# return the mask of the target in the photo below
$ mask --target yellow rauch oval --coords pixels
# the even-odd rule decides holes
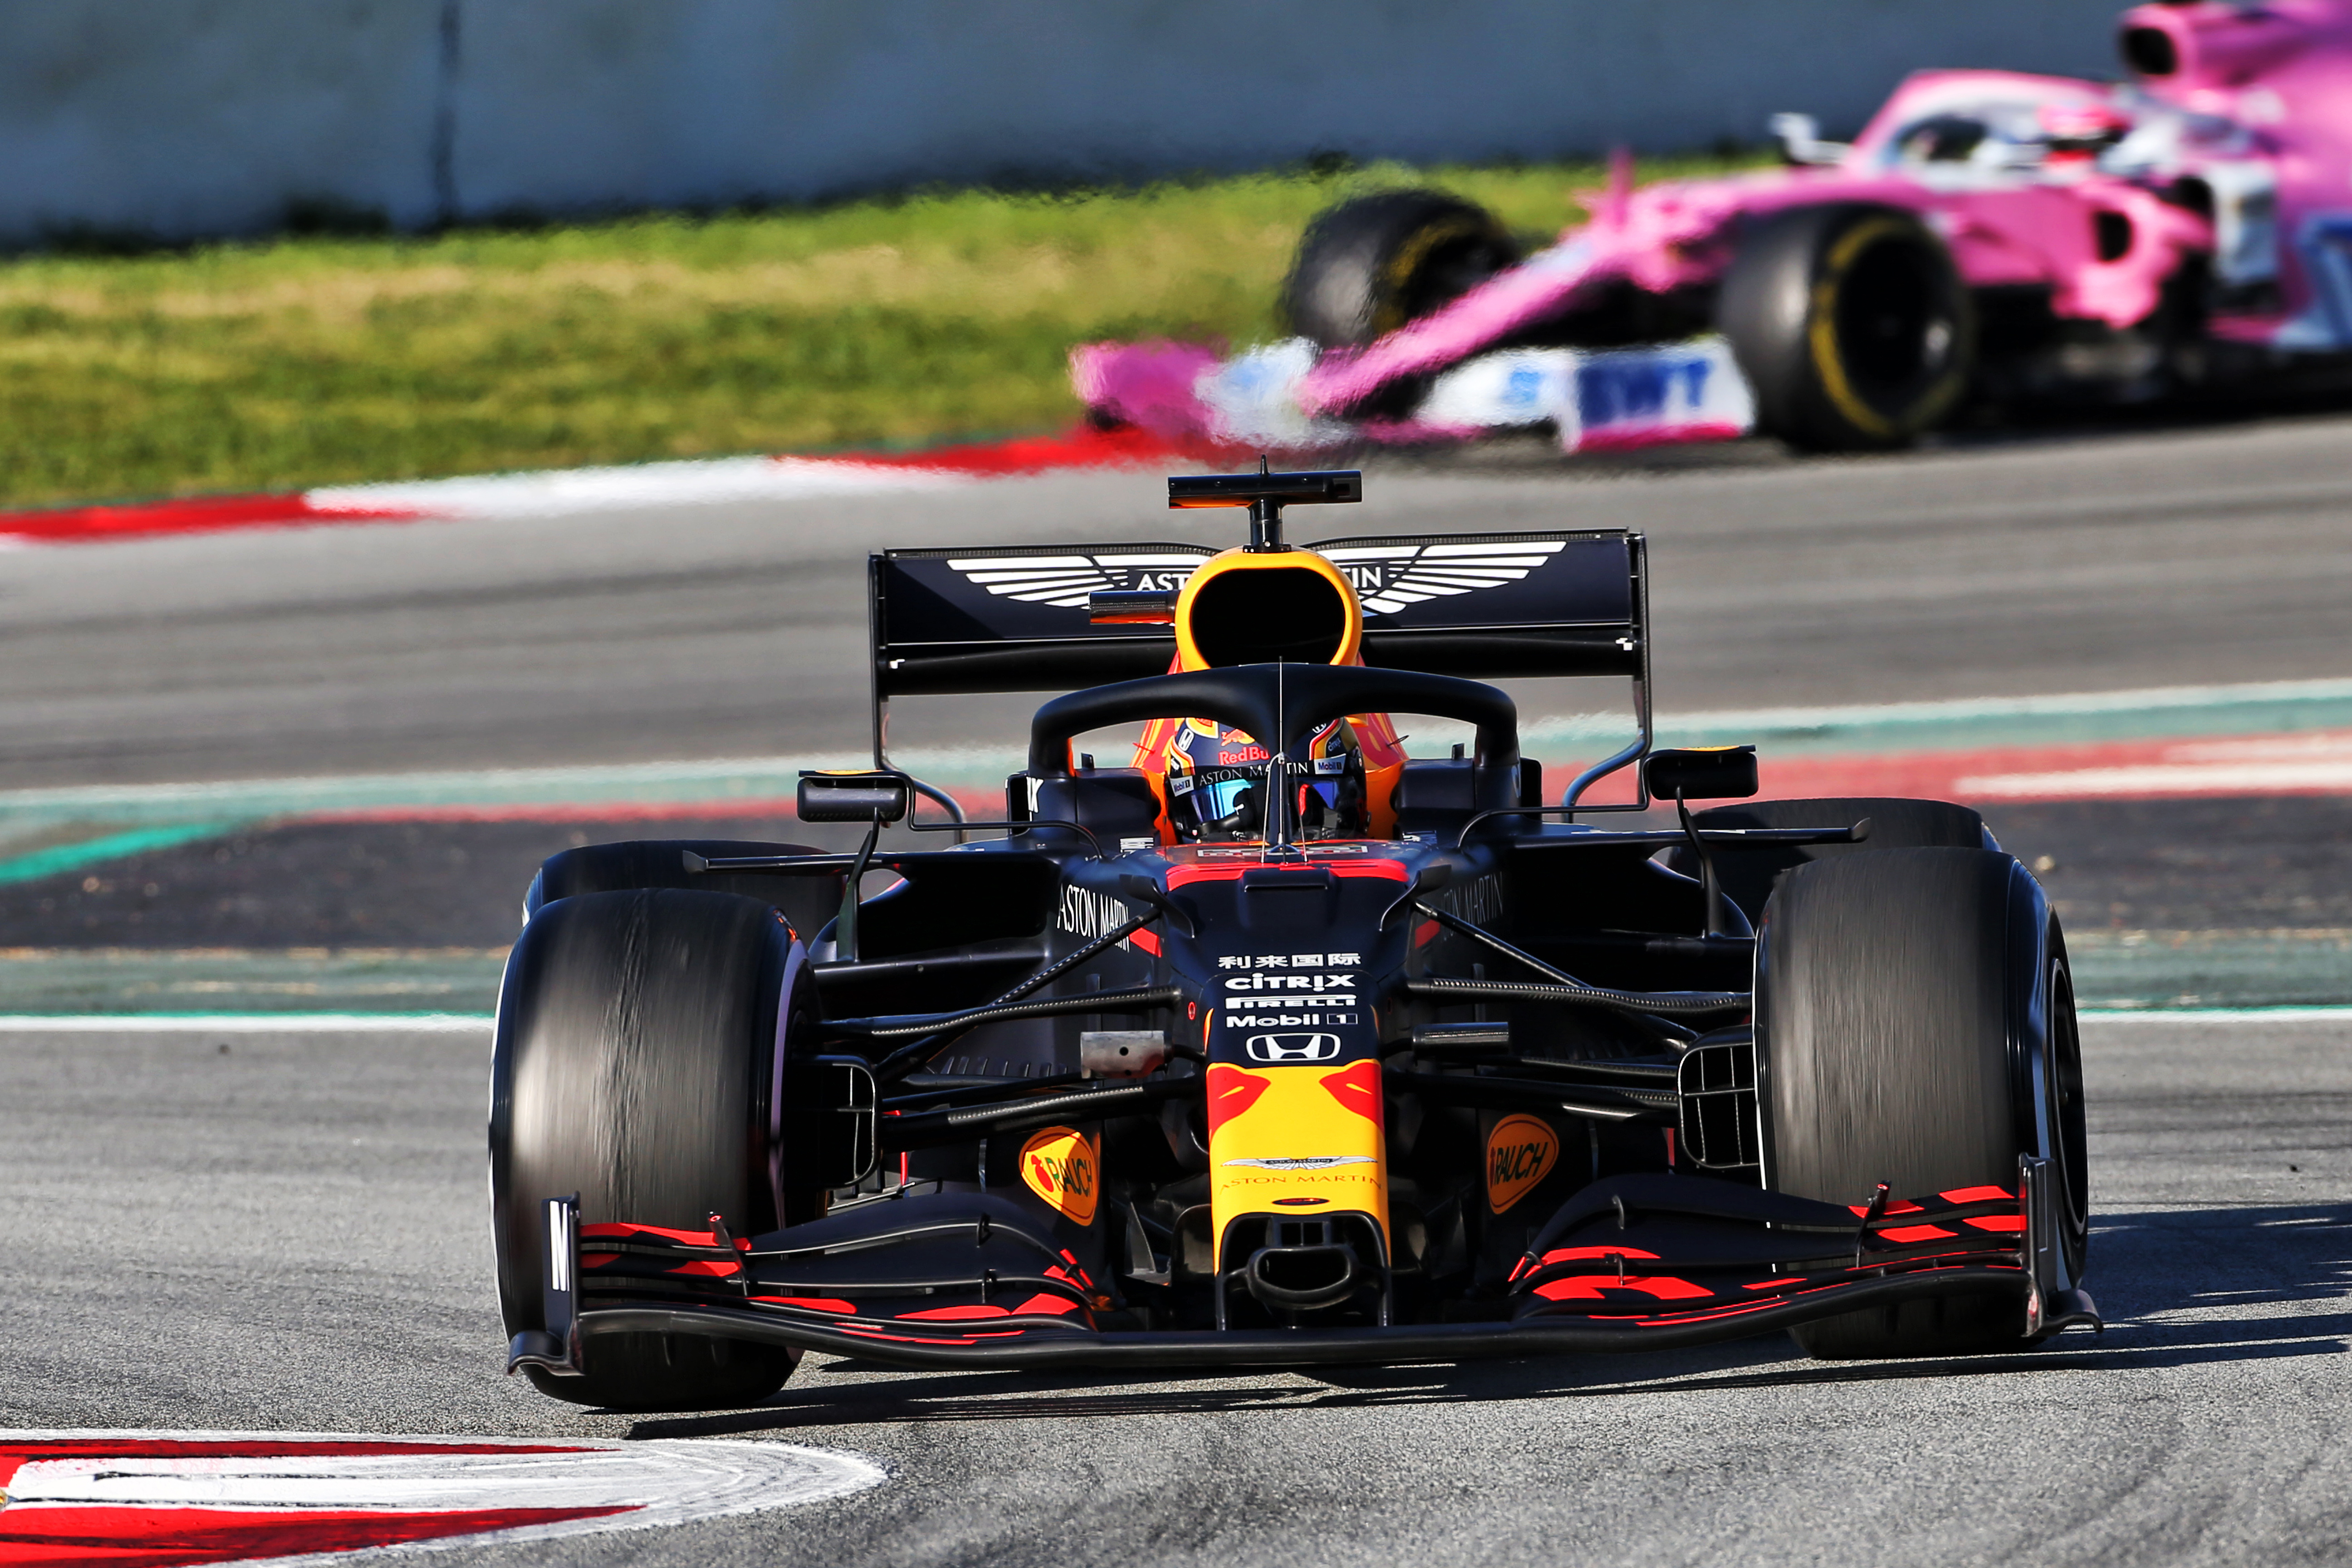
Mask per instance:
[[[1556,1163],[1560,1147],[1557,1133],[1547,1122],[1527,1115],[1514,1114],[1498,1121],[1488,1136],[1485,1174],[1490,1206],[1499,1215],[1543,1181]]]
[[[1080,1225],[1090,1225],[1097,1209],[1099,1191],[1099,1156],[1093,1141],[1072,1129],[1059,1126],[1043,1130],[1031,1136],[1022,1147],[1019,1163],[1022,1178],[1031,1190],[1063,1215]]]

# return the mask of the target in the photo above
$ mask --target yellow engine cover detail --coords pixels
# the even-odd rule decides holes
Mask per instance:
[[[1227,1226],[1237,1216],[1261,1213],[1300,1219],[1346,1210],[1371,1215],[1387,1240],[1389,1232],[1380,1065],[1365,1059],[1344,1066],[1309,1065],[1254,1068],[1219,1063],[1209,1068],[1207,1091],[1213,1231],[1220,1255]]]

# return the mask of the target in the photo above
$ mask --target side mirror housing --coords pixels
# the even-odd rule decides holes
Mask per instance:
[[[1727,747],[1673,749],[1652,752],[1644,761],[1644,778],[1650,795],[1660,799],[1727,799],[1749,797],[1759,793],[1759,784],[1756,750],[1751,744]]]
[[[800,773],[796,810],[801,820],[811,823],[848,822],[898,822],[907,816],[911,790],[904,774],[884,770],[826,772],[808,770]]]
[[[1780,149],[1784,163],[1791,166],[1834,166],[1852,150],[1849,143],[1821,140],[1817,121],[1810,114],[1782,112],[1770,115],[1768,127]]]

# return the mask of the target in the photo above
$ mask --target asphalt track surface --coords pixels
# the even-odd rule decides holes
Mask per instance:
[[[866,741],[863,555],[879,545],[1240,538],[1234,513],[1168,513],[1155,473],[1129,471],[988,482],[932,490],[488,522],[357,525],[13,552],[0,564],[0,788],[856,750]],[[2082,434],[1879,458],[1793,463],[1764,443],[1615,464],[1505,459],[1371,466],[1361,507],[1294,510],[1292,534],[1628,525],[1652,537],[1657,699],[1669,710],[1993,696],[2352,674],[2352,418],[2334,415],[2104,436]],[[962,703],[945,721],[1001,740],[1024,706]]]
[[[1079,1378],[908,1373],[815,1360],[768,1406],[703,1418],[580,1414],[501,1378],[482,1196],[482,1035],[0,1034],[0,1426],[769,1437],[868,1454],[894,1475],[874,1493],[793,1512],[537,1547],[453,1549],[432,1562],[721,1563],[1573,1562],[2339,1563],[2352,1531],[2352,1397],[2347,1373],[2352,1023],[2101,1020],[2087,1028],[2098,1224],[2092,1286],[2113,1322],[2105,1338],[1995,1361],[1826,1365],[1770,1339],[1662,1357],[1104,1384]],[[1159,510],[1155,476],[1132,473],[1008,481],[918,493],[486,523],[359,526],[11,552],[0,568],[0,788],[846,750],[863,742],[862,554],[881,544],[1226,537],[1211,523]],[[1373,467],[1366,506],[1294,515],[1294,533],[1633,525],[1653,538],[1660,703],[1683,711],[2352,675],[2352,419],[2326,416],[2116,436],[2078,435],[1859,461],[1790,463],[1759,446],[1612,465],[1498,461]],[[2193,888],[2164,888],[2128,840],[2086,900],[2158,900],[2184,924],[2274,918],[2231,910],[2292,888],[2336,921],[2343,879],[2294,849],[2317,819],[2300,815]],[[264,922],[299,919],[334,847],[289,837],[254,867]],[[98,893],[86,942],[140,942],[114,892]],[[477,879],[454,859],[448,886],[385,889],[392,919]],[[542,850],[485,832],[435,846],[523,861]]]
[[[481,1114],[488,1035],[12,1035],[0,1037],[0,1254],[8,1259],[0,1352],[0,1426],[317,1430],[533,1436],[764,1437],[865,1454],[892,1476],[874,1492],[786,1512],[540,1545],[455,1547],[426,1562],[456,1563],[843,1564],[1339,1563],[2340,1563],[2352,1531],[2351,1207],[2352,1024],[2130,1019],[2086,1027],[2095,1222],[2091,1282],[2111,1326],[2020,1356],[1902,1363],[1813,1363],[1778,1336],[1682,1353],[1102,1384],[1083,1377],[895,1372],[813,1357],[767,1405],[706,1416],[646,1417],[575,1411],[504,1378],[482,1200]]]

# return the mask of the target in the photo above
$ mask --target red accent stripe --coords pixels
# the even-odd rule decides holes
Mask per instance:
[[[443,514],[428,501],[320,507],[304,491],[174,498],[152,501],[0,513],[0,535],[53,543],[76,543],[238,529],[425,521]],[[1208,459],[1233,454],[1199,443],[1177,443],[1134,429],[1105,431],[1081,426],[1062,435],[965,443],[913,452],[828,454],[815,458],[780,455],[778,461],[820,462],[982,478],[1004,477],[1066,469],[1145,465],[1178,458]]]
[[[61,1568],[67,1564],[179,1565],[346,1552],[632,1512],[635,1506],[391,1512],[331,1510],[261,1510],[38,1505],[9,1508],[0,1515],[0,1563],[11,1568]]]
[[[1196,881],[1221,881],[1239,879],[1247,868],[1238,865],[1217,866],[1181,866],[1171,869],[1166,885],[1172,889]]]
[[[113,1437],[81,1437],[0,1441],[0,1458],[20,1461],[82,1458],[220,1458],[374,1457],[446,1454],[451,1455],[562,1454],[599,1452],[595,1447],[565,1444],[530,1445],[445,1442],[424,1438],[414,1441],[202,1439]]]
[[[1162,944],[1159,935],[1148,930],[1137,930],[1128,940],[1137,948],[1156,957],[1162,952]]]
[[[711,1230],[694,1231],[623,1222],[583,1225],[579,1228],[582,1238],[632,1239],[641,1237],[653,1237],[693,1246],[717,1247],[716,1234]]]
[[[829,454],[830,460],[854,462],[866,466],[963,474],[977,478],[1032,474],[1060,469],[1141,465],[1173,457],[1212,457],[1224,450],[1200,443],[1180,443],[1131,427],[1107,431],[1082,426],[1059,436],[1022,437],[947,446],[904,453]]]
[[[2015,1234],[2023,1232],[2027,1227],[2027,1221],[2022,1215],[1994,1215],[1972,1217],[1964,1221],[1968,1226],[1990,1232]]]
[[[414,521],[428,514],[413,507],[326,510],[314,507],[304,493],[295,493],[181,498],[152,502],[0,514],[0,535],[54,543],[98,542],[135,537],[216,531],[232,529],[304,526],[326,523]]]
[[[1328,868],[1335,876],[1344,878],[1377,878],[1402,881],[1407,879],[1407,870],[1402,862],[1385,858],[1349,859],[1316,859],[1311,863]]]
[[[1608,1291],[1618,1290],[1640,1293],[1662,1300],[1706,1299],[1717,1294],[1705,1287],[1675,1277],[1598,1274],[1565,1278],[1538,1286],[1533,1293],[1548,1300],[1606,1300]]]
[[[0,1489],[4,1489],[19,1466],[37,1460],[84,1458],[236,1458],[374,1457],[426,1454],[476,1455],[586,1453],[597,1450],[567,1445],[544,1446],[349,1441],[286,1441],[123,1438],[59,1438],[0,1443]]]
[[[1363,1060],[1318,1078],[1318,1084],[1342,1107],[1370,1121],[1378,1127],[1383,1121],[1383,1100],[1380,1063],[1375,1060]]]
[[[782,1296],[754,1296],[748,1299],[753,1300],[808,1310],[846,1314],[856,1312],[855,1304],[845,1300],[827,1298],[807,1298]]]
[[[1997,1185],[1982,1185],[1946,1191],[1938,1194],[1945,1202],[1956,1205],[1967,1205],[1989,1202],[2017,1201],[2017,1195]]]
[[[1213,1064],[1209,1068],[1206,1099],[1207,1118],[1213,1146],[1219,1128],[1226,1121],[1247,1111],[1270,1087],[1269,1081],[1228,1064]]]

